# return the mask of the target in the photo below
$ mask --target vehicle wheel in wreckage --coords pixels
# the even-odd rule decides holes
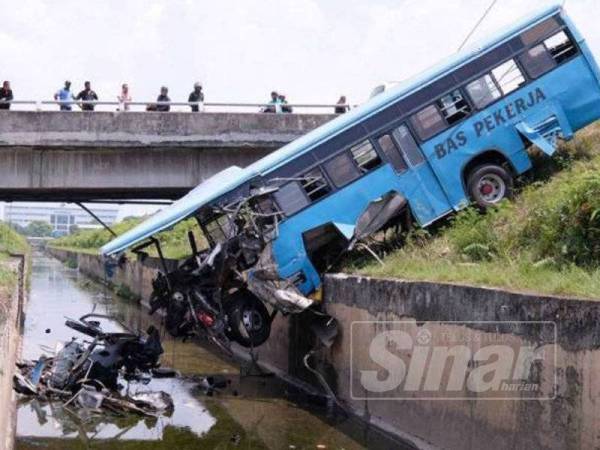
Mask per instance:
[[[230,296],[227,301],[228,329],[227,336],[232,340],[247,348],[260,346],[269,338],[271,329],[271,317],[265,305],[258,298],[248,291],[244,290],[238,290]]]

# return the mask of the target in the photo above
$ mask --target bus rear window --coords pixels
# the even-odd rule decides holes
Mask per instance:
[[[410,120],[421,140],[426,140],[445,129],[446,125],[435,105],[430,105],[412,116]]]
[[[577,53],[577,50],[575,46],[564,31],[562,31],[543,41],[553,59],[559,64]]]
[[[516,90],[524,84],[525,84],[525,79],[514,59],[511,59],[492,70],[492,73],[503,94],[506,95]]]
[[[323,176],[322,171],[318,168],[316,168],[306,173],[302,176],[303,180],[301,182],[302,187],[311,201],[315,201],[323,197],[328,194],[331,190],[329,185]]]
[[[363,174],[377,167],[381,164],[381,160],[379,157],[370,141],[367,140],[355,146],[350,149],[351,154],[359,169]]]
[[[450,93],[440,98],[437,102],[439,109],[449,125],[452,125],[469,115],[471,108],[470,106],[464,98],[460,90],[456,89]]]
[[[346,150],[344,152],[328,161],[324,165],[325,170],[330,178],[337,187],[341,187],[349,183],[358,178],[360,174],[350,155]]]
[[[467,91],[476,108],[482,109],[501,97],[501,94],[490,74],[487,74],[482,77],[473,81],[466,86]]]

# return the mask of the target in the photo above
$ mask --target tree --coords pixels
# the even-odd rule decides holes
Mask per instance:
[[[52,236],[53,228],[48,222],[42,221],[31,221],[25,228],[25,233],[27,236],[38,237],[48,237]]]

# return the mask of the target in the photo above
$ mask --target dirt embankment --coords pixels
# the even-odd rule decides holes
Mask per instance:
[[[0,416],[0,450],[12,449],[16,422],[16,396],[12,389],[12,378],[16,361],[20,351],[22,311],[25,294],[24,285],[21,281],[24,267],[24,263],[18,259],[9,259],[0,261],[0,265],[4,273],[13,275],[0,286],[0,403],[1,407]]]

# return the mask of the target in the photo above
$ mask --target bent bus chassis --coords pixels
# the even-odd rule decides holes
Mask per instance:
[[[169,271],[159,241],[154,237],[132,250],[139,255],[151,244],[156,247],[163,271],[153,282],[153,290],[150,300],[150,314],[161,308],[166,311],[165,324],[170,334],[177,336],[187,336],[201,331],[214,343],[226,352],[230,352],[229,341],[233,340],[245,347],[260,346],[269,336],[271,323],[277,312],[287,314],[301,312],[314,305],[312,300],[302,295],[292,282],[280,279],[271,258],[270,243],[276,235],[280,214],[271,214],[257,211],[258,205],[275,190],[260,189],[238,202],[219,209],[211,209],[210,214],[219,214],[226,219],[221,230],[224,234],[222,240],[216,242],[197,215],[198,222],[211,246],[199,251],[193,232],[187,232],[192,256],[180,263],[176,270]],[[335,320],[323,312],[314,309],[315,316],[312,326],[323,344],[330,345],[337,331]],[[271,312],[264,306],[271,305]]]
[[[382,227],[409,214],[423,228],[472,202],[482,207],[493,206],[511,195],[513,178],[533,168],[526,148],[532,145],[552,156],[560,139],[569,140],[577,130],[600,118],[600,71],[584,39],[559,5],[541,10],[491,37],[479,46],[462,51],[416,77],[380,93],[361,106],[316,129],[245,168],[231,167],[209,178],[177,202],[101,248],[104,255],[116,254],[187,218],[196,217],[210,247],[209,253],[198,253],[186,283],[207,283],[202,289],[213,294],[222,317],[237,317],[241,323],[251,327],[265,315],[239,306],[246,304],[269,304],[285,313],[308,309],[333,256]],[[214,307],[210,299],[198,298],[196,303]]]

